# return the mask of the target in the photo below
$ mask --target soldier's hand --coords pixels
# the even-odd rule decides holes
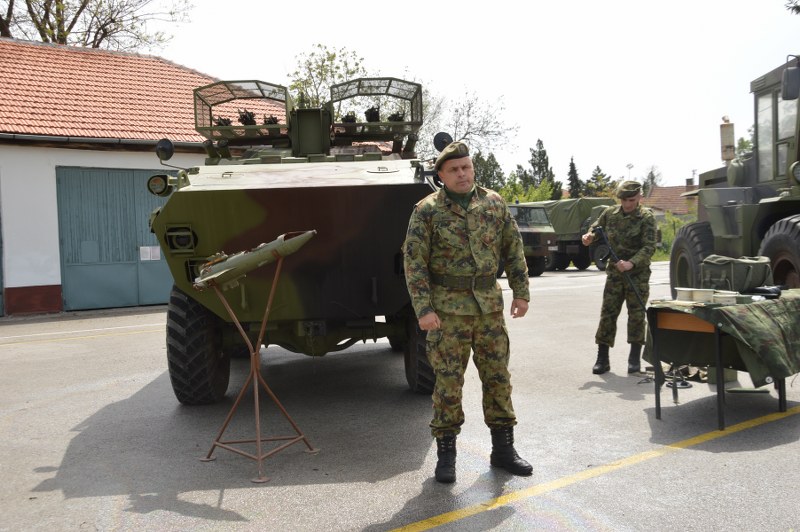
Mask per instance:
[[[594,234],[590,232],[585,233],[587,234],[582,235],[581,239],[582,243],[584,246],[588,246],[593,242],[594,238]]]
[[[627,271],[632,270],[634,266],[630,261],[621,260],[616,263],[617,270],[623,273]]]
[[[441,327],[441,322],[438,316],[435,312],[431,312],[424,315],[418,319],[418,322],[420,329],[426,331],[438,329]]]
[[[529,304],[527,300],[521,299],[513,299],[511,305],[510,313],[513,318],[517,318],[524,317],[528,310]]]

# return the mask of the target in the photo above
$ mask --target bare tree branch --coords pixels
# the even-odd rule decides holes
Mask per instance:
[[[191,7],[190,0],[24,0],[23,4],[9,0],[5,16],[0,19],[0,34],[7,37],[33,39],[61,44],[126,51],[160,47],[170,39],[163,31],[153,31],[148,25],[154,22],[180,22],[188,20],[187,12]]]

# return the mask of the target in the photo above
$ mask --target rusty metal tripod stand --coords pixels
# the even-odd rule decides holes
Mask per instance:
[[[266,308],[264,314],[257,342],[253,344],[244,330],[240,322],[215,282],[210,284],[229,314],[249,349],[250,355],[250,368],[248,376],[214,441],[211,448],[206,456],[202,461],[211,461],[216,460],[212,456],[216,448],[220,447],[258,462],[258,477],[250,480],[255,483],[263,483],[269,480],[263,473],[263,461],[268,457],[302,440],[308,448],[306,452],[313,453],[319,452],[311,444],[264,380],[261,374],[259,360],[259,353],[282,265],[283,257],[275,253],[277,260],[276,268]],[[256,434],[254,439],[222,441],[222,437],[234,415],[251,382],[253,387],[254,403],[255,427]],[[262,387],[294,429],[297,434],[285,436],[261,437],[259,394],[259,385]],[[256,454],[249,453],[232,445],[245,443],[256,443]],[[262,454],[262,443],[281,441],[286,442],[271,450]]]

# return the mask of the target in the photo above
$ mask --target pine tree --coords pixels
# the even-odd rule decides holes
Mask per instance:
[[[603,172],[599,166],[595,167],[590,178],[585,185],[585,192],[587,196],[593,197],[606,196],[610,190],[610,183],[611,179]]]
[[[574,158],[571,157],[568,174],[568,189],[570,198],[578,198],[582,196],[584,191],[584,183],[580,179],[574,163]]]
[[[537,139],[536,149],[530,148],[531,158],[529,162],[532,168],[532,173],[533,185],[538,187],[544,182],[548,182],[553,183],[554,179],[554,173],[549,163],[549,157],[541,139]]]
[[[475,172],[475,182],[479,185],[496,191],[501,189],[505,185],[506,179],[501,167],[493,154],[491,152],[485,159],[479,150],[473,158],[473,164]]]

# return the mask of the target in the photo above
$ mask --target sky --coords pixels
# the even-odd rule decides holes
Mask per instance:
[[[570,0],[438,2],[411,0],[384,2],[353,0],[342,2],[268,2],[261,0],[195,0],[189,22],[168,27],[174,38],[155,54],[219,79],[258,79],[287,86],[301,54],[310,54],[315,44],[356,52],[370,74],[417,80],[425,89],[454,101],[470,92],[504,110],[503,122],[520,127],[511,142],[492,151],[507,174],[519,164],[527,167],[531,149],[541,139],[557,179],[565,183],[571,157],[582,180],[588,179],[596,166],[613,178],[641,179],[655,166],[664,186],[684,185],[692,176],[721,166],[719,127],[725,115],[735,124],[735,138],[748,137],[754,119],[750,81],[784,63],[788,54],[800,54],[800,15],[791,14],[784,6],[786,0]]]

